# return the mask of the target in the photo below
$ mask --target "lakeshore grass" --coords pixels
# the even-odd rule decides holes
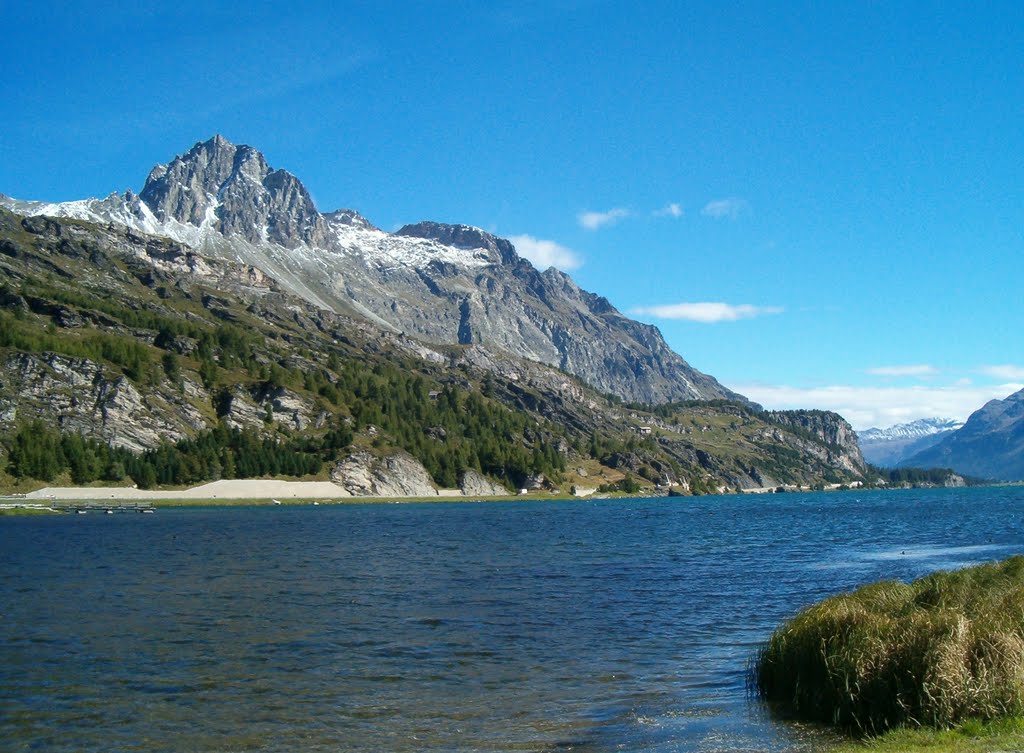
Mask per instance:
[[[988,753],[1024,750],[1024,718],[1013,717],[989,721],[970,719],[952,729],[942,730],[931,728],[896,728],[881,735],[863,740],[853,740],[828,749],[828,753]]]
[[[1024,716],[1024,557],[1017,556],[1003,562],[932,574],[909,584],[888,580],[828,599],[804,610],[774,633],[755,661],[754,678],[759,694],[784,712],[807,720],[830,724],[858,735],[876,735],[898,727],[943,730]]]

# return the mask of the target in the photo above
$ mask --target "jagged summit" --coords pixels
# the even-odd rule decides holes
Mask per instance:
[[[276,280],[281,287],[324,309],[361,317],[386,330],[404,333],[433,344],[474,346],[484,351],[483,358],[497,364],[505,354],[555,366],[625,400],[652,403],[696,399],[745,399],[690,366],[668,347],[657,328],[631,320],[615,309],[607,299],[579,288],[568,275],[553,269],[541,272],[517,254],[512,242],[468,225],[423,222],[407,225],[396,233],[384,233],[352,209],[320,214],[300,180],[285,170],[272,168],[260,151],[217,135],[151,170],[141,192],[56,204],[0,199],[2,206],[22,214],[68,217],[105,224],[116,223],[144,233],[170,238],[205,256],[248,264]]]
[[[151,171],[140,197],[159,221],[174,220],[199,227],[207,223],[224,235],[238,235],[253,243],[268,241],[290,248],[303,244],[315,246],[330,246],[330,233],[327,223],[317,210],[306,188],[297,178],[286,171],[272,169],[259,151],[247,145],[235,146],[218,134],[207,141],[198,143],[185,155],[177,157],[167,165],[159,165]]]
[[[379,229],[359,213],[354,210],[342,208],[324,215],[325,219],[332,224],[349,226],[364,230],[368,230],[379,231]]]

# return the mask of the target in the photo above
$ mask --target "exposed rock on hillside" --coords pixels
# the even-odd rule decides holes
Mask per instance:
[[[463,494],[468,497],[499,496],[507,495],[511,492],[500,484],[494,482],[472,469],[468,469],[464,471],[460,480],[460,488]]]
[[[12,353],[4,357],[0,374],[0,431],[9,431],[19,423],[38,419],[56,423],[63,431],[80,433],[101,438],[114,445],[137,451],[154,447],[163,439],[175,441],[206,425],[206,418],[184,395],[170,389],[156,389],[144,397],[133,383],[122,375],[114,376],[98,364],[83,358],[72,358],[51,353],[39,354]]]
[[[851,472],[858,473],[864,469],[864,461],[857,440],[857,436],[848,422],[836,413],[827,411],[808,410],[810,411],[771,411],[766,414],[774,421],[793,428],[814,438],[824,445],[831,461],[835,461],[839,466]]]
[[[437,491],[423,465],[403,450],[383,457],[376,456],[365,450],[353,453],[335,465],[331,472],[331,479],[354,496],[381,497],[428,497],[437,495]]]

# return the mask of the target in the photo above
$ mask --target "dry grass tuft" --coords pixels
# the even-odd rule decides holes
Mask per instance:
[[[947,729],[968,719],[991,719],[1024,714],[1024,557],[1014,557],[1004,562],[931,575],[909,584],[883,581],[824,601],[801,612],[775,632],[756,659],[754,681],[763,698],[802,718],[835,725],[856,733],[875,734],[899,726],[928,726]]]

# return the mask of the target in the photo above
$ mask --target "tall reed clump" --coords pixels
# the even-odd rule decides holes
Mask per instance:
[[[756,659],[753,679],[762,698],[803,719],[831,724],[859,734],[876,734],[898,725],[948,728],[968,718],[988,719],[1024,714],[1024,557],[1017,556],[1003,562],[929,575],[910,584],[888,581],[866,586],[854,592],[833,597],[808,608],[775,631]]]

